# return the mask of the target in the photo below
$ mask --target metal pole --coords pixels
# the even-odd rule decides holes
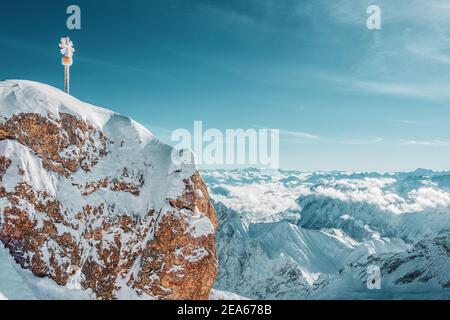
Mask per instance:
[[[68,95],[70,92],[70,66],[72,65],[73,61],[72,57],[75,50],[73,47],[73,44],[68,37],[64,37],[66,38],[61,38],[61,42],[60,42],[59,46],[61,49],[60,51],[63,56],[62,61],[61,61],[64,66],[64,73],[65,71],[64,80],[64,90]]]
[[[70,68],[67,64],[65,67],[65,91],[68,95],[70,92]]]

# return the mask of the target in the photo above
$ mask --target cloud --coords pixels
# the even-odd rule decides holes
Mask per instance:
[[[431,209],[450,206],[450,194],[429,181],[416,180],[418,185],[414,187],[404,184],[395,177],[376,177],[348,178],[338,174],[329,174],[325,173],[309,175],[296,175],[296,184],[285,183],[286,180],[291,180],[295,174],[291,172],[280,172],[274,175],[268,176],[256,171],[251,171],[251,175],[230,171],[211,171],[203,174],[208,179],[213,176],[216,182],[215,187],[221,187],[211,189],[211,198],[238,212],[250,214],[256,218],[266,218],[288,210],[300,210],[296,199],[307,196],[312,197],[325,197],[347,202],[367,203],[394,214],[401,214],[425,211]],[[399,195],[398,189],[399,185],[412,188]],[[350,219],[344,212],[342,219]],[[313,184],[307,179],[314,176]],[[219,189],[226,192],[214,191]],[[321,176],[320,180],[316,179]]]
[[[293,28],[297,29],[303,18],[313,18],[319,11],[323,11],[323,7],[318,3],[311,4],[306,1],[290,0],[267,0],[263,1],[257,0],[249,0],[243,1],[239,0],[217,1],[212,1],[206,0],[194,5],[194,9],[214,19],[214,26],[230,26],[242,28],[250,28],[259,32],[275,32],[285,28]]]
[[[158,72],[145,68],[138,67],[130,65],[111,62],[101,59],[85,57],[86,56],[76,56],[75,59],[78,62],[90,64],[108,68],[108,69],[113,68],[118,70],[122,70],[128,72],[135,72],[147,75],[154,76],[161,78],[166,78],[173,79],[178,77],[168,73]]]
[[[360,1],[344,0],[331,1],[321,0],[321,4],[327,13],[327,20],[333,24],[340,26],[351,26],[353,30],[360,30],[358,41],[364,41],[365,45],[359,52],[350,71],[344,75],[335,76],[334,82],[339,83],[346,89],[358,90],[380,95],[419,99],[437,102],[450,99],[450,93],[448,89],[450,81],[442,69],[450,66],[450,21],[448,17],[450,13],[450,6],[447,0],[398,0],[394,1],[380,0],[375,3],[380,6],[383,29],[376,32],[365,31],[366,9],[374,1],[364,0]],[[331,77],[327,80],[333,81]]]
[[[385,121],[389,122],[402,124],[413,125],[419,124],[419,122],[418,121],[414,121],[405,119],[385,119]]]
[[[372,137],[374,138],[362,139],[345,139],[337,142],[341,144],[352,145],[371,145],[379,143],[384,141],[384,138],[380,137]]]
[[[375,81],[373,80],[366,80],[349,76],[331,75],[320,75],[325,80],[332,81],[344,86],[348,89],[356,89],[377,94],[401,97],[410,98],[419,98],[432,101],[450,98],[450,92],[448,89],[448,85],[444,82],[429,82],[425,83],[403,82],[387,80],[386,81],[380,80]]]
[[[404,202],[401,197],[389,191],[385,191],[384,188],[395,183],[396,179],[386,178],[366,178],[362,179],[340,179],[315,188],[313,194],[333,198],[342,201],[364,202],[378,206],[384,209],[390,210],[396,213],[400,213],[399,209],[392,206]]]
[[[422,188],[410,192],[409,195],[410,198],[414,199],[414,203],[411,204],[411,208],[414,208],[414,211],[420,211],[426,208],[432,208],[450,206],[450,194],[441,190],[430,187],[427,188]]]
[[[449,84],[445,80],[437,82],[435,81],[419,82],[415,82],[404,80],[400,81],[396,80],[392,80],[386,77],[386,80],[368,80],[352,75],[345,75],[322,72],[316,72],[314,75],[317,79],[334,83],[342,87],[342,89],[363,91],[375,94],[407,98],[418,98],[430,101],[438,101],[450,98],[450,92],[448,89]]]
[[[210,171],[203,174],[207,178],[212,177],[216,178],[216,183],[211,191],[211,198],[238,212],[249,214],[254,218],[266,219],[287,210],[301,210],[296,200],[301,197],[326,197],[345,202],[351,202],[366,203],[393,214],[403,214],[427,211],[431,209],[450,207],[450,194],[445,190],[440,189],[439,186],[421,178],[415,178],[417,184],[413,187],[410,182],[404,183],[395,176],[385,177],[373,177],[351,178],[346,177],[341,174],[324,173],[304,174],[289,172],[280,172],[274,175],[268,176],[253,170],[250,175],[244,171],[225,171]],[[351,220],[351,216],[343,212],[341,219]],[[287,179],[291,180],[296,176],[295,183],[285,183]],[[219,191],[215,193],[217,189],[228,190],[226,194]],[[399,194],[399,189],[403,190],[403,193]]]
[[[205,14],[210,17],[214,17],[215,20],[227,25],[231,24],[235,25],[246,26],[253,26],[256,22],[256,18],[253,13],[249,10],[243,10],[227,4],[225,3],[203,3],[197,5],[197,10]]]
[[[397,83],[381,82],[369,81],[357,80],[352,82],[352,86],[358,88],[371,92],[375,93],[405,97],[431,98],[436,97],[436,94],[443,94],[443,88],[435,88],[421,85],[417,85],[402,83]]]
[[[423,187],[410,191],[405,198],[394,192],[394,189],[388,187],[394,184],[398,181],[391,178],[365,178],[363,179],[342,179],[319,186],[312,191],[314,195],[327,197],[340,200],[340,201],[363,202],[373,205],[375,205],[381,209],[397,214],[416,212],[420,212],[431,208],[444,207],[450,206],[450,194],[433,186],[429,187]]]
[[[429,141],[423,141],[411,140],[406,142],[407,145],[411,145],[426,146],[441,146],[450,147],[450,142],[448,141],[437,140]]]
[[[295,131],[284,130],[280,130],[280,134],[293,137],[309,140],[315,140],[313,141],[322,140],[320,139],[322,138],[317,135],[305,132]]]
[[[289,210],[298,210],[299,206],[296,201],[300,193],[307,191],[305,188],[297,188],[289,189],[280,183],[274,183],[270,182],[268,183],[237,185],[221,185],[221,187],[229,191],[227,196],[212,193],[211,196],[214,200],[222,203],[226,206],[236,211],[249,213],[261,217],[265,217]]]
[[[283,136],[291,137],[295,139],[294,142],[301,143],[329,143],[333,144],[354,145],[371,145],[379,143],[384,141],[384,138],[380,137],[359,138],[359,137],[350,138],[342,139],[336,139],[324,137],[317,135],[311,133],[298,131],[280,130],[280,134]]]
[[[385,24],[391,25],[403,23],[411,24],[411,23],[434,27],[436,23],[449,25],[448,15],[450,12],[450,6],[447,0],[398,0],[394,1],[388,0],[377,0],[376,3],[381,9],[383,19]],[[367,17],[366,12],[367,7],[374,4],[374,0],[362,0],[358,1],[350,0],[337,0],[333,1],[325,0],[319,0],[319,3],[325,8],[329,18],[337,24],[352,25],[365,25]]]
[[[450,48],[447,46],[443,48],[421,48],[410,46],[408,46],[407,49],[410,52],[417,55],[417,56],[447,65],[450,65],[450,55],[445,54],[443,51],[447,50]]]
[[[53,51],[42,45],[40,45],[30,42],[24,40],[16,39],[11,38],[4,35],[0,37],[0,47],[16,50],[48,57],[52,56],[56,50]],[[55,40],[58,41],[59,39]]]

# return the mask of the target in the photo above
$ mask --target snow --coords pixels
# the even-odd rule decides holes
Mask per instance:
[[[0,249],[0,293],[2,297],[12,300],[18,300],[53,299],[57,300],[74,299],[89,299],[90,293],[86,291],[76,290],[71,290],[57,285],[52,281],[48,279],[35,277],[31,272],[20,268],[13,260],[6,249],[1,246]]]
[[[203,236],[207,236],[214,233],[214,226],[210,220],[205,214],[201,212],[196,209],[193,215],[190,211],[186,215],[186,210],[181,210],[181,214],[183,215],[186,222],[187,222],[188,226],[187,232],[189,232],[194,238],[198,238]]]
[[[198,247],[193,249],[191,254],[185,255],[185,260],[189,262],[196,262],[209,255],[209,253],[205,248],[201,247]]]
[[[219,290],[213,289],[210,294],[210,300],[248,300],[248,299],[239,295],[232,293]]]
[[[0,244],[0,292],[3,297],[14,300],[21,299],[33,299],[34,295],[30,291],[29,287],[25,281],[21,276],[15,266],[14,262],[10,256],[8,251]]]
[[[68,281],[66,285],[67,288],[71,290],[82,290],[81,279],[81,269],[77,269],[75,273]]]
[[[241,169],[237,170],[212,170],[203,172],[219,218],[219,227],[216,234],[219,265],[219,274],[214,288],[256,299],[415,299],[450,299],[450,233],[450,205],[448,198],[450,187],[450,172],[426,171],[426,178],[421,172],[384,174],[372,173],[323,172],[305,173],[290,171],[280,171],[271,176],[256,169]],[[367,268],[374,264],[381,267],[384,290],[377,292],[371,291],[366,287]],[[263,206],[278,199],[295,199],[298,209],[288,206]],[[256,201],[245,202],[252,197],[246,193],[256,193],[261,200],[260,207]],[[412,283],[399,285],[403,278]],[[422,278],[413,278],[413,274],[422,274]]]
[[[56,119],[59,119],[59,113],[66,113],[77,116],[93,125],[98,129],[102,128],[114,113],[111,111],[82,102],[75,98],[55,88],[45,84],[30,81],[20,80],[8,80],[0,82],[0,108],[2,111],[1,115],[8,118],[15,114],[26,113],[32,110],[36,113],[45,116],[50,115]]]
[[[2,140],[0,143],[0,154],[12,160],[12,163],[16,164],[25,169],[24,181],[37,190],[44,191],[53,196],[56,194],[55,184],[58,182],[56,176],[46,172],[43,167],[42,160],[39,158],[27,148],[16,141],[8,140]],[[17,171],[13,170],[8,170],[4,175],[2,184],[6,189],[8,191],[12,191],[13,187],[17,185],[21,177],[17,175]]]

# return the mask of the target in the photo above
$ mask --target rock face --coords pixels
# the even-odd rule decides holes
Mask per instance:
[[[217,221],[214,209],[210,203],[207,188],[194,164],[174,164],[171,160],[172,148],[160,142],[141,126],[129,118],[81,102],[51,87],[42,84],[24,81],[3,81],[0,85],[0,240],[9,251],[15,262],[38,277],[50,279],[65,290],[79,290],[91,298],[110,299],[152,298],[157,299],[207,299],[215,280],[217,266],[214,237]]]

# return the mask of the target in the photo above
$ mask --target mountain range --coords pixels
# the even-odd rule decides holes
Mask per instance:
[[[450,299],[450,173],[419,169],[408,173],[367,173],[278,171],[274,173],[256,169],[240,169],[236,170],[213,170],[202,172],[208,186],[219,218],[219,227],[216,234],[219,262],[219,272],[215,287],[254,299]],[[374,266],[380,273],[380,289],[374,289],[368,285]]]

